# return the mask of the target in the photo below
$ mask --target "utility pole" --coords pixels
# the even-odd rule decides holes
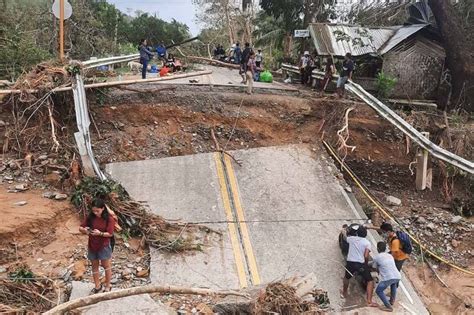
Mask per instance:
[[[60,0],[60,8],[59,35],[59,50],[60,60],[63,61],[64,61],[64,1],[66,0]]]

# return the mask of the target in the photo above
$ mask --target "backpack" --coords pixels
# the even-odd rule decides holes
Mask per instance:
[[[401,231],[397,231],[396,233],[396,237],[400,242],[402,251],[408,255],[412,253],[413,249],[413,248],[409,235],[406,233]]]
[[[118,217],[113,210],[112,210],[106,205],[105,207],[109,214],[109,217],[112,217],[115,221],[116,222],[114,226],[114,232],[121,232],[122,230],[121,226],[119,224]],[[113,234],[112,237],[110,239],[110,245],[113,253],[114,250],[115,242],[115,237]],[[110,221],[107,222],[107,223],[108,224]]]

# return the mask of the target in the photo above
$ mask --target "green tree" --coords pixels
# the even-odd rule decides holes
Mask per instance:
[[[280,31],[284,33],[283,47],[285,59],[289,57],[291,53],[292,41],[292,35],[294,30],[308,27],[309,23],[316,22],[326,22],[333,13],[333,6],[334,2],[330,0],[261,0],[260,5],[264,12],[269,16],[273,17],[278,24]]]

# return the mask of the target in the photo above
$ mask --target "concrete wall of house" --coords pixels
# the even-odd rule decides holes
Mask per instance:
[[[397,79],[397,83],[390,96],[391,98],[414,99],[435,99],[436,97],[445,58],[445,53],[443,48],[437,44],[423,37],[419,36],[403,43],[393,49],[384,56],[383,69],[384,73],[389,75]]]

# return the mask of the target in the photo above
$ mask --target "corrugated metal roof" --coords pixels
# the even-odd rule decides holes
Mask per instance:
[[[354,26],[335,24],[316,23],[309,26],[311,36],[318,54],[323,55],[343,56],[349,52],[354,56],[359,56],[367,54],[376,54],[380,52],[384,54],[408,37],[425,27],[427,25],[394,26],[394,27],[367,28],[358,26]]]
[[[404,26],[398,29],[395,33],[381,48],[379,52],[382,55],[386,53],[406,39],[412,35],[416,33],[427,26],[429,24],[419,24],[415,25],[412,25]]]

